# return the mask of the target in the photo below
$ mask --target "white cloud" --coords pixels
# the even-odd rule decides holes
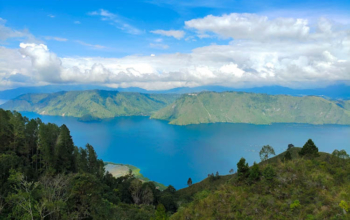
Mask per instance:
[[[61,75],[61,60],[53,53],[49,51],[46,45],[42,44],[32,44],[20,43],[20,53],[26,57],[28,57],[31,59],[33,71],[33,75],[35,75],[37,79],[47,82],[51,83],[60,82],[61,80],[60,73]]]
[[[150,43],[150,45],[149,43],[150,47],[160,49],[168,49],[169,47],[169,46],[165,44],[155,43]]]
[[[28,30],[24,30],[18,31],[20,30],[15,30],[5,26],[6,20],[1,18],[0,19],[0,44],[1,42],[1,41],[5,41],[8,39],[14,38],[23,41],[24,39],[28,42],[40,43],[42,41],[37,40]]]
[[[64,42],[68,41],[68,39],[59,37],[45,36],[47,37],[43,37],[47,40],[53,40],[57,41]]]
[[[74,21],[74,24],[81,24],[81,22],[79,21]]]
[[[243,39],[264,40],[272,38],[275,39],[301,39],[309,34],[310,28],[308,25],[308,21],[304,19],[284,18],[278,18],[271,20],[266,16],[262,16],[255,14],[243,14],[234,13],[230,14],[227,14],[220,16],[209,15],[203,18],[190,20],[185,22],[186,27],[195,29],[202,35],[209,31],[225,38]]]
[[[101,45],[95,44],[97,45],[87,43],[79,40],[76,40],[75,42],[81,45],[89,47],[95,49],[106,49],[107,47]]]
[[[186,54],[182,53],[148,55],[142,56],[136,55],[119,58],[87,57],[58,57],[43,44],[21,44],[19,50],[0,47],[0,86],[7,87],[25,84],[27,79],[34,79],[38,84],[57,83],[94,83],[117,87],[137,86],[147,89],[166,89],[183,86],[219,85],[235,87],[246,86],[280,85],[291,87],[314,87],[341,81],[350,82],[350,31],[348,26],[340,26],[322,18],[313,26],[308,27],[313,31],[301,32],[290,30],[288,35],[286,31],[278,32],[279,30],[262,33],[263,37],[252,37],[241,40],[234,40],[228,45],[213,45],[197,48]],[[269,25],[276,28],[276,21],[272,20]],[[238,36],[246,36],[244,31]],[[267,27],[267,31],[275,29]]]
[[[161,35],[170,37],[174,37],[174,38],[178,39],[178,40],[183,38],[185,34],[185,32],[181,30],[155,30],[153,31],[149,31],[152,33]]]
[[[102,21],[108,21],[113,25],[119,29],[127,33],[136,35],[141,34],[144,32],[138,29],[139,28],[134,27],[126,22],[124,20],[121,16],[112,13],[106,10],[102,9],[100,9],[100,10],[87,13],[89,14],[87,15],[96,16],[100,16]]]
[[[55,18],[55,15],[49,14],[48,17],[53,18]]]

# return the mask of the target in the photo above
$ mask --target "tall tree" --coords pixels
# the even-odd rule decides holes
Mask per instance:
[[[6,111],[2,109],[0,109],[0,149],[0,153],[2,153],[8,150],[11,142],[12,141],[13,127],[11,123],[10,122],[10,118],[12,117],[12,113],[10,111]]]
[[[249,167],[248,162],[247,164],[245,158],[241,158],[239,162],[237,164],[237,171],[239,178],[244,178],[248,176],[249,174]]]
[[[55,163],[55,148],[57,140],[60,130],[58,126],[54,124],[50,123],[46,124],[42,123],[44,124],[40,124],[39,130],[38,141],[38,146],[39,150],[37,158],[38,158],[39,162],[39,166],[40,168],[42,163],[42,168],[47,171],[52,170],[53,171]]]
[[[273,148],[269,145],[264,145],[266,146],[263,146],[259,153],[261,160],[262,161],[266,161],[269,157],[271,155],[275,155],[275,152]]]
[[[60,127],[60,131],[55,149],[55,155],[56,155],[55,159],[56,161],[55,166],[56,170],[58,173],[65,172],[74,172],[75,167],[74,160],[75,162],[74,155],[74,145],[69,129],[65,126],[67,125],[63,125]]]

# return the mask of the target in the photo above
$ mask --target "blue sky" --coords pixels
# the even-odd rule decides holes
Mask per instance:
[[[254,1],[250,0],[240,1],[227,0],[219,1],[180,1],[174,0],[166,1],[154,0],[144,1],[140,0],[116,1],[87,0],[81,1],[16,1],[0,1],[0,14],[2,18],[7,20],[7,26],[18,30],[27,29],[35,36],[43,41],[60,56],[96,56],[119,57],[134,54],[165,53],[180,52],[186,53],[191,51],[191,49],[210,44],[227,44],[228,39],[204,39],[193,41],[186,41],[185,38],[194,35],[192,31],[184,29],[184,22],[191,19],[203,17],[210,14],[219,15],[233,13],[256,13],[274,16],[279,13],[283,13],[291,15],[297,14],[319,16],[316,14],[336,17],[342,14],[350,13],[350,1],[304,1]],[[92,16],[88,14],[101,9],[105,10],[116,15],[118,20],[140,30],[139,34],[131,34],[111,24],[111,21],[102,21],[100,16]],[[158,29],[166,30],[168,29],[183,30],[187,32],[186,36],[180,41],[170,37],[163,37],[149,32]],[[159,44],[169,45],[168,49],[158,48],[152,48],[151,43],[155,45],[161,37],[163,41]],[[99,49],[82,45],[73,41],[81,41],[93,45],[100,45],[107,48]],[[69,39],[65,42],[48,40],[44,37],[56,37]],[[18,47],[18,42],[12,42],[8,47]]]
[[[337,36],[332,35],[333,40],[347,42],[350,19],[350,1],[346,0],[330,1],[311,0],[293,1],[260,1],[246,0],[242,1],[226,0],[219,1],[197,0],[189,0],[185,1],[169,0],[162,1],[158,0],[98,1],[87,0],[83,1],[6,1],[0,0],[0,17],[7,32],[21,32],[20,37],[8,37],[0,42],[0,46],[7,49],[20,50],[19,43],[32,43],[45,45],[45,48],[56,56],[64,69],[80,65],[78,60],[72,61],[72,57],[99,57],[115,59],[123,59],[127,64],[133,61],[125,61],[125,57],[132,56],[146,57],[152,55],[163,55],[165,63],[168,56],[185,55],[193,57],[194,51],[201,51],[217,45],[224,49],[229,46],[236,45],[229,51],[237,51],[241,42],[249,50],[257,43],[283,41],[287,44],[291,40],[298,45],[305,44],[305,36],[301,37],[299,30],[290,34],[285,32],[275,35],[273,28],[281,29],[291,29],[300,24],[297,19],[304,19],[305,23],[302,28],[308,27],[307,34],[311,34],[318,30],[317,23],[323,18],[332,23],[332,32],[337,31]],[[261,59],[248,56],[243,60],[236,56],[227,58],[227,65],[223,56],[219,63],[206,67],[212,72],[231,64],[231,70],[235,65],[240,69],[251,75],[261,70],[255,64],[246,63]],[[59,82],[47,80],[40,76],[38,68],[32,63],[32,69],[20,72],[16,69],[11,72],[9,67],[3,67],[3,88],[12,87],[22,85],[8,80],[11,74],[19,74],[27,76],[33,80],[29,82],[54,83]],[[251,26],[256,21],[262,21],[265,15],[268,21],[259,29],[255,27],[257,31],[249,34],[258,36],[261,28],[272,29],[265,37],[257,39],[242,33],[251,29],[244,30],[233,23],[235,19],[249,20]],[[158,74],[169,74],[173,72],[183,72],[182,68],[174,69],[177,64],[171,63],[166,67],[153,64],[145,68]],[[205,72],[203,63],[191,63],[191,67],[199,68],[204,77],[215,77]],[[171,87],[186,85],[186,80],[192,77],[186,76],[175,80]],[[348,61],[348,54],[346,49],[341,53],[337,54],[338,62]],[[108,79],[103,82],[96,82],[115,86],[121,86],[122,81]],[[340,77],[325,80],[331,82],[348,80],[347,76],[342,72]],[[282,84],[273,80],[267,81],[263,80],[253,85]],[[211,82],[210,81],[200,82],[187,82],[188,86],[203,85]],[[263,49],[267,52],[276,53],[276,44]],[[295,59],[294,63],[307,62],[301,60],[304,55],[300,54],[290,59]],[[213,25],[224,25],[221,27],[203,26],[203,22],[209,23],[214,19]],[[277,75],[264,70],[262,77]],[[90,64],[102,64],[104,69],[107,65],[105,60]],[[242,83],[234,81],[228,86],[242,86]],[[77,82],[74,78],[68,78],[63,83]],[[264,65],[274,67],[278,65],[267,61]],[[329,43],[324,35],[322,43]],[[227,21],[224,15],[232,15]],[[235,34],[235,28],[243,34]],[[30,58],[32,54],[27,51],[26,56]],[[278,26],[281,22],[285,24],[282,28]],[[140,72],[136,67],[131,66],[126,68],[133,68]],[[312,39],[320,39],[317,34]],[[184,63],[193,62],[184,59]],[[324,53],[331,52],[324,48]],[[273,61],[281,59],[281,55]],[[234,77],[242,77],[240,73]],[[249,17],[243,14],[249,12]],[[255,77],[249,77],[248,82]],[[159,83],[165,83],[162,78]],[[141,85],[139,80],[135,85]],[[231,23],[226,26],[225,21]],[[214,84],[223,84],[218,81]],[[284,18],[282,22],[277,19]],[[286,67],[280,67],[281,71]],[[283,81],[289,81],[288,77]],[[289,18],[294,20],[290,23]],[[343,48],[348,45],[344,43]],[[149,61],[145,60],[142,64]]]

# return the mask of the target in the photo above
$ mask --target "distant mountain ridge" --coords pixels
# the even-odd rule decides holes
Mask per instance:
[[[83,121],[93,121],[105,118],[111,118],[121,116],[150,116],[155,119],[167,120],[171,124],[181,125],[222,122],[237,123],[267,124],[276,123],[297,123],[320,124],[339,124],[350,125],[350,100],[330,100],[315,96],[303,96],[303,97],[284,95],[271,95],[254,93],[236,92],[206,92],[182,94],[149,94],[130,92],[124,92],[100,90],[89,90],[87,91],[77,91],[61,92],[46,94],[28,94],[22,95],[1,105],[0,107],[9,110],[26,111],[35,112],[44,115],[53,115],[78,117]]]
[[[10,110],[25,111],[34,112],[45,115],[53,115],[66,116],[81,117],[85,120],[87,118],[111,118],[121,116],[143,115],[147,116],[173,102],[180,95],[172,94],[147,94],[127,92],[127,93],[115,91],[97,90],[90,90],[86,91],[74,91],[45,94],[28,94],[22,95],[1,105],[2,108]]]
[[[325,88],[309,89],[292,89],[287,87],[277,86],[269,86],[249,88],[237,88],[218,86],[213,86],[187,87],[180,87],[168,90],[147,90],[140,88],[136,87],[122,88],[113,88],[104,86],[92,85],[52,85],[33,87],[21,87],[14,89],[0,91],[0,99],[9,100],[17,97],[21,95],[31,93],[35,94],[40,93],[51,93],[65,91],[77,91],[92,90],[96,89],[103,90],[125,92],[133,92],[155,94],[170,94],[168,93],[181,94],[208,91],[220,92],[231,91],[251,92],[256,93],[262,93],[272,95],[290,95],[297,96],[314,95],[327,97],[331,99],[350,99],[350,86],[343,84],[339,84],[337,85],[329,86]]]
[[[214,92],[204,92],[197,94],[192,94],[184,95],[172,104],[160,110],[151,116],[155,119],[167,120],[171,124],[182,125],[206,123],[226,122],[233,123],[272,124],[270,123],[297,123],[320,124],[350,124],[350,101],[333,101],[325,99],[321,97],[313,96],[298,97],[282,95],[272,95],[237,92],[224,92],[220,93]]]

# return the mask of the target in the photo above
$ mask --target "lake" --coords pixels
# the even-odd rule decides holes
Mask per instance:
[[[276,155],[287,149],[287,145],[291,143],[297,146],[302,146],[311,137],[320,151],[331,153],[334,149],[344,149],[350,153],[350,126],[328,125],[286,124],[260,125],[219,123],[182,126],[170,125],[165,121],[152,120],[147,117],[122,117],[96,122],[79,122],[76,117],[42,116],[34,113],[22,112],[22,114],[30,118],[40,117],[44,123],[51,122],[59,125],[66,124],[71,132],[75,145],[83,146],[87,143],[93,145],[99,157],[105,161],[134,165],[140,168],[142,174],[150,179],[167,185],[171,184],[177,189],[185,187],[189,176],[195,182],[201,181],[210,173],[227,174],[232,167],[236,172],[236,165],[241,157],[246,158],[250,165],[255,161],[260,162],[259,153],[262,146],[269,144],[275,149]]]

